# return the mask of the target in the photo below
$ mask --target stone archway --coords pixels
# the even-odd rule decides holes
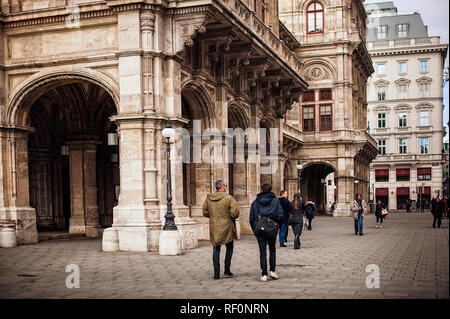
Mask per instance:
[[[11,130],[27,129],[29,134],[20,140],[21,156],[15,156],[15,166],[21,167],[16,176],[19,184],[19,190],[15,192],[22,206],[29,207],[30,216],[34,214],[34,231],[67,230],[71,233],[77,233],[92,237],[99,236],[102,228],[111,226],[113,206],[117,205],[117,196],[120,183],[119,178],[118,145],[108,145],[108,133],[115,133],[117,128],[108,118],[117,113],[116,104],[115,88],[104,87],[104,80],[98,81],[90,75],[82,72],[66,73],[59,72],[52,75],[47,74],[29,80],[16,90],[7,112],[8,119]],[[27,227],[26,232],[33,232],[33,227]]]
[[[305,201],[313,201],[315,204],[317,213],[322,214],[326,214],[326,202],[327,198],[326,189],[326,177],[330,174],[336,171],[334,167],[327,163],[321,162],[316,162],[312,163],[309,163],[304,166],[301,171],[301,193]]]
[[[184,86],[181,93],[182,107],[182,117],[189,121],[183,126],[189,133],[190,138],[189,157],[189,161],[183,163],[182,173],[183,177],[183,204],[189,208],[189,216],[197,222],[198,235],[198,239],[209,240],[209,231],[208,220],[202,216],[202,205],[206,198],[207,194],[214,191],[214,164],[211,158],[209,163],[203,161],[203,152],[207,141],[202,140],[202,132],[206,129],[212,127],[212,123],[214,118],[210,100],[202,87],[193,83],[189,83]],[[199,143],[199,149],[202,154],[195,154],[194,143]]]

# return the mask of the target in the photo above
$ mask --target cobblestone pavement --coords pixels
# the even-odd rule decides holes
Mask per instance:
[[[235,245],[232,268],[235,277],[213,280],[212,261],[212,249],[209,242],[201,241],[197,249],[185,251],[182,256],[160,256],[156,253],[117,252],[113,253],[101,252],[101,239],[77,239],[42,242],[38,244],[21,246],[12,249],[0,248],[0,298],[258,298],[262,296],[269,298],[449,298],[449,238],[448,219],[444,219],[440,229],[431,227],[433,217],[428,213],[400,213],[391,215],[381,230],[375,228],[375,218],[372,214],[365,217],[365,232],[363,237],[353,235],[353,218],[317,217],[313,222],[313,231],[303,230],[301,250],[293,250],[292,233],[290,229],[287,248],[277,248],[277,269],[280,279],[260,283],[259,254],[255,237],[245,234]],[[381,274],[380,288],[366,289],[366,267],[369,263],[379,265]],[[80,288],[67,289],[65,283],[68,275],[65,271],[68,264],[77,264],[80,268]],[[224,250],[223,246],[221,260],[223,268]]]

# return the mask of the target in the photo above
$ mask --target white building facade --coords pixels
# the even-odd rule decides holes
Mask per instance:
[[[370,166],[370,201],[382,200],[392,210],[405,210],[407,201],[424,201],[424,208],[428,210],[432,198],[438,195],[442,197],[443,139],[445,132],[443,125],[443,96],[442,83],[444,62],[448,45],[440,43],[440,37],[428,36],[427,28],[418,13],[399,15],[392,2],[365,5],[368,15],[367,46],[372,59],[375,72],[368,81],[367,89],[368,105],[368,129],[378,144],[379,154]]]

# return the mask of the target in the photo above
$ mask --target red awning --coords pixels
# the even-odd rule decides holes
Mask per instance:
[[[410,191],[409,187],[398,187],[397,190],[397,195],[406,196],[404,195],[409,196],[410,192]]]
[[[376,196],[388,196],[388,192],[389,194],[388,188],[376,188],[375,193]]]
[[[399,176],[410,176],[410,169],[397,169],[396,171],[396,175]]]
[[[375,170],[375,175],[376,177],[380,177],[389,176],[389,171],[388,169],[385,169],[381,170]]]
[[[417,174],[420,175],[431,175],[431,168],[417,168]]]
[[[425,186],[427,187],[424,187],[424,193],[422,194],[427,195],[431,195],[431,187],[427,186],[429,187]]]

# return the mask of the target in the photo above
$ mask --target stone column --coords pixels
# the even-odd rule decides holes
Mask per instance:
[[[86,228],[85,232],[87,237],[97,237],[99,234],[99,211],[97,199],[97,181],[96,158],[96,147],[101,142],[93,141],[87,141],[84,143],[83,156],[84,193],[85,201]]]
[[[29,201],[28,151],[27,144],[28,131],[8,128],[0,128],[0,220],[10,223],[14,223],[16,227],[17,243],[21,244],[38,243],[38,238],[36,224],[36,210],[30,206]]]

